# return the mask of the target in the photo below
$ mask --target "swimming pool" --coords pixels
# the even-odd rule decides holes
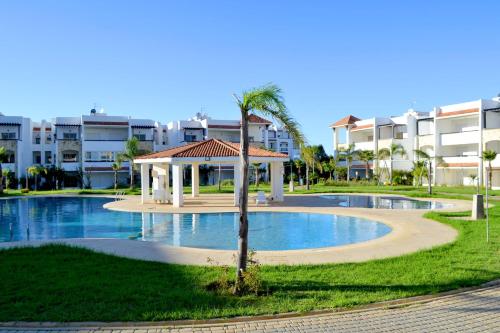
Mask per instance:
[[[113,211],[103,208],[104,204],[113,200],[108,198],[70,197],[41,197],[39,198],[20,198],[0,200],[0,241],[39,240],[71,238],[114,238],[161,242],[167,245],[213,249],[233,250],[237,248],[238,215],[233,213],[170,214],[166,213],[134,213]],[[366,241],[384,236],[390,232],[391,228],[385,224],[361,218],[326,214],[267,212],[249,212],[249,247],[256,250],[286,250],[318,248],[351,244]]]
[[[451,205],[438,202],[421,200],[416,200],[403,197],[383,196],[357,195],[321,195],[320,197],[331,201],[331,207],[345,207],[368,208],[391,209],[439,209],[452,206]]]

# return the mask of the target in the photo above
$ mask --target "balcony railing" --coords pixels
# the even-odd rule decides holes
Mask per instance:
[[[362,142],[355,142],[354,145],[355,150],[372,150],[374,149],[374,145],[373,141],[366,141]]]
[[[441,144],[442,146],[451,145],[476,144],[480,143],[479,142],[479,130],[474,130],[472,131],[467,131],[448,133],[444,133],[440,134]]]
[[[478,163],[479,161],[479,157],[477,156],[472,155],[470,156],[446,156],[442,157],[443,162],[447,164],[461,164],[465,163],[469,164]]]

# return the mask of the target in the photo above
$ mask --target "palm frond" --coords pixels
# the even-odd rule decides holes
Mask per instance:
[[[248,112],[257,112],[270,117],[282,124],[286,129],[296,144],[297,144],[301,147],[306,145],[306,139],[301,129],[299,124],[291,115],[286,107],[282,92],[280,88],[273,84],[268,84],[243,93],[242,99],[239,99],[236,95],[237,102],[242,108]]]

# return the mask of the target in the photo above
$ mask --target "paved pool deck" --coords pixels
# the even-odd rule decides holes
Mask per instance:
[[[456,230],[449,226],[422,217],[429,209],[384,209],[331,207],[331,201],[318,195],[286,195],[284,202],[278,203],[274,202],[266,206],[249,205],[249,212],[299,212],[353,216],[381,222],[393,228],[390,233],[380,238],[360,243],[342,246],[314,249],[279,251],[257,251],[256,258],[260,263],[273,265],[280,264],[294,265],[299,264],[316,264],[357,262],[398,256],[434,247],[454,241],[458,234]],[[131,258],[152,261],[194,265],[207,265],[208,258],[219,264],[233,264],[235,251],[204,249],[168,246],[157,242],[148,242],[137,240],[107,239],[66,239],[62,240],[9,242],[0,243],[0,249],[18,246],[38,246],[50,243],[58,243],[84,247],[101,252]],[[237,212],[238,208],[233,206],[233,195],[207,194],[194,198],[185,195],[185,207],[175,208],[167,204],[141,204],[139,196],[128,196],[121,200],[110,202],[104,206],[109,209],[120,211],[150,213],[180,213],[191,214],[213,212]],[[459,211],[470,210],[471,202],[462,200],[438,199],[434,201],[454,205],[441,210],[446,211]]]

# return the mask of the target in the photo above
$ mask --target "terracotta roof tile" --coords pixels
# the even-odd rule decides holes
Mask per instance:
[[[248,117],[248,121],[251,123],[272,124],[272,122],[266,119],[254,114],[250,114]]]
[[[352,115],[349,115],[345,117],[330,125],[330,127],[337,127],[344,126],[348,125],[353,124],[357,121],[361,120],[360,119]]]
[[[233,143],[216,139],[209,139],[209,140],[193,143],[182,146],[176,147],[162,151],[137,157],[137,159],[149,159],[173,157],[175,158],[190,157],[234,157],[239,156],[240,145],[236,143]],[[274,152],[263,149],[250,146],[249,149],[249,156],[254,157],[265,157],[288,158],[288,155]]]
[[[439,112],[437,116],[438,118],[443,117],[458,115],[465,114],[475,113],[479,111],[479,109],[477,108],[472,108],[474,109],[469,109],[456,111],[448,112]]]

